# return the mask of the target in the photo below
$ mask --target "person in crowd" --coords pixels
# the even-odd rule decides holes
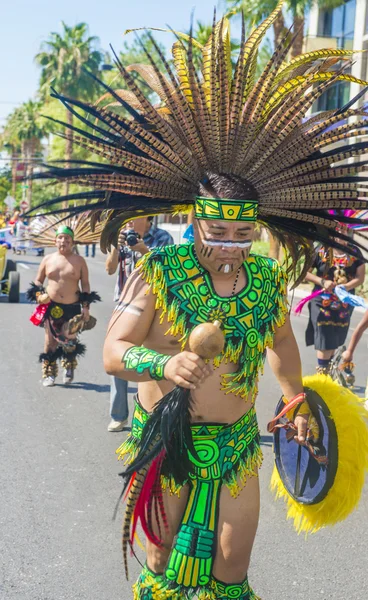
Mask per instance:
[[[93,258],[95,257],[96,249],[96,243],[92,243],[91,246],[91,257]],[[85,257],[89,257],[89,246],[91,245],[86,244],[85,247]]]
[[[338,347],[343,345],[348,333],[353,307],[339,300],[334,291],[336,285],[343,285],[346,291],[354,293],[355,289],[364,282],[365,270],[364,260],[360,251],[345,241],[347,251],[325,247],[321,245],[317,248],[313,265],[310,272],[306,275],[306,281],[314,284],[313,292],[321,292],[313,297],[309,303],[309,320],[306,332],[306,346],[314,345],[317,356],[317,364],[316,369],[319,374],[329,374],[331,359]],[[346,364],[346,377],[351,376],[351,365]]]
[[[42,259],[35,281],[26,293],[29,300],[36,301],[39,305],[30,320],[36,325],[44,327],[45,335],[44,352],[40,355],[39,359],[42,364],[42,371],[43,387],[49,387],[54,386],[58,371],[57,361],[60,357],[64,370],[63,384],[72,383],[77,362],[77,357],[84,354],[85,346],[78,341],[77,333],[84,329],[91,328],[93,321],[88,325],[91,320],[89,310],[90,303],[100,299],[96,292],[91,292],[87,265],[84,259],[73,252],[74,238],[74,231],[65,225],[60,225],[56,232],[56,252],[49,254]],[[47,278],[47,289],[43,286]]]
[[[169,232],[154,225],[152,217],[137,218],[126,224],[125,228],[119,233],[118,249],[112,247],[106,259],[105,267],[108,274],[112,275],[118,272],[114,295],[114,302],[119,300],[125,282],[134,269],[139,259],[151,249],[173,244],[174,240]],[[110,393],[110,421],[107,431],[114,432],[122,431],[127,422],[129,414],[128,403],[128,382],[118,377],[111,376]]]
[[[343,365],[349,365],[351,370],[353,367],[354,353],[356,348],[368,326],[368,312],[367,310],[356,328],[353,333],[349,343],[346,350],[342,354]],[[368,411],[368,379],[365,391],[365,406]]]

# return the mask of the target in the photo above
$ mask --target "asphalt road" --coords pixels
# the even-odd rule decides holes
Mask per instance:
[[[36,358],[42,350],[43,334],[29,322],[31,308],[22,295],[21,304],[11,305],[0,299],[0,387],[1,408],[0,431],[0,600],[123,600],[132,598],[130,584],[124,580],[121,556],[121,513],[114,523],[112,514],[121,486],[117,475],[120,469],[113,452],[127,433],[108,433],[109,409],[109,379],[103,370],[101,355],[105,329],[113,308],[112,297],[115,278],[105,275],[102,254],[88,260],[92,288],[100,293],[105,302],[94,305],[91,312],[98,318],[98,326],[83,336],[88,348],[87,356],[81,361],[73,388],[67,389],[60,382],[55,388],[43,389],[40,383],[41,371]],[[304,600],[312,597],[321,600],[368,600],[368,487],[366,486],[359,509],[344,523],[305,539],[295,534],[290,523],[286,521],[284,504],[274,501],[268,488],[272,466],[271,438],[266,433],[265,425],[273,411],[280,392],[267,366],[257,402],[265,459],[261,472],[262,506],[259,531],[253,553],[250,581],[262,600]],[[313,349],[304,349],[303,336],[307,318],[294,318],[294,328],[300,345],[305,373],[313,373],[315,363]],[[18,258],[22,292],[34,277],[40,259],[30,256]],[[357,353],[357,388],[361,393],[365,385],[367,354],[366,336]],[[133,561],[131,565],[132,580],[138,575],[139,566]],[[354,315],[352,325],[356,324],[361,315]]]

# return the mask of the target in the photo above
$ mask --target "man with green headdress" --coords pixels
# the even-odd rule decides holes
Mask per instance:
[[[287,313],[286,274],[276,261],[250,254],[257,216],[257,200],[238,195],[235,183],[231,199],[222,198],[225,177],[212,180],[216,193],[213,198],[197,196],[195,206],[194,243],[157,249],[146,255],[128,281],[112,320],[105,346],[105,367],[110,374],[138,382],[139,402],[137,398],[131,435],[119,450],[120,456],[136,455],[141,443],[142,429],[157,403],[177,385],[191,392],[191,437],[198,457],[191,457],[192,471],[184,481],[179,479],[172,468],[179,471],[185,460],[184,454],[176,455],[173,446],[171,459],[162,452],[143,475],[141,491],[139,468],[133,475],[129,490],[123,535],[126,545],[134,540],[135,521],[140,518],[147,537],[147,563],[135,587],[134,599],[195,598],[222,598],[257,599],[248,583],[247,572],[259,514],[259,487],[257,475],[262,461],[259,433],[254,405],[258,379],[268,347],[270,363],[287,398],[304,397],[299,354]],[[208,363],[191,351],[188,342],[189,333],[197,324],[220,321],[225,337],[224,350]],[[295,418],[297,442],[304,442],[307,423],[305,414]],[[139,505],[147,490],[147,502]]]
[[[27,294],[28,300],[37,301],[38,305],[30,320],[36,325],[45,327],[45,340],[44,351],[41,355],[43,386],[48,387],[53,386],[58,372],[57,361],[60,357],[64,372],[63,382],[68,385],[73,381],[75,369],[77,365],[77,356],[85,353],[85,346],[77,341],[77,334],[90,320],[89,303],[99,299],[95,292],[90,292],[88,269],[85,259],[74,252],[74,231],[66,225],[60,225],[56,231],[56,237],[55,242],[57,251],[44,257],[40,265],[35,282],[31,284]],[[47,288],[43,287],[46,277],[48,281]]]

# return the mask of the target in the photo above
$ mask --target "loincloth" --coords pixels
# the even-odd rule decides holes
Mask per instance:
[[[234,424],[202,423],[193,423],[191,427],[193,442],[198,457],[189,454],[193,469],[187,481],[179,485],[169,473],[164,460],[161,472],[161,488],[179,496],[180,490],[186,483],[189,487],[189,494],[182,520],[175,538],[165,572],[168,589],[182,590],[184,597],[190,597],[194,590],[206,589],[211,579],[213,562],[217,540],[217,525],[220,493],[222,485],[226,486],[235,499],[238,495],[249,477],[257,475],[263,457],[260,447],[260,436],[255,409],[253,407]],[[127,439],[117,450],[120,459],[125,459],[127,464],[137,455],[144,425],[150,416],[136,400],[131,433]]]

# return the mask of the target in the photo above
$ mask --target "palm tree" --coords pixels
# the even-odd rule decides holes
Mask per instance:
[[[17,168],[21,150],[21,144],[17,134],[13,117],[14,111],[7,118],[5,125],[0,135],[0,150],[5,150],[10,155],[11,165],[11,171],[12,185],[11,194],[13,198],[16,198],[17,169]]]
[[[40,111],[41,105],[33,100],[29,100],[18,107],[9,115],[3,133],[4,146],[12,148],[12,154],[21,148],[22,160],[26,164],[27,192],[27,200],[29,207],[31,206],[32,188],[32,175],[35,162],[41,150],[41,143],[48,133],[48,128],[45,122],[40,118]],[[12,167],[13,193],[16,180],[16,160],[12,160]]]
[[[293,29],[294,39],[291,46],[291,57],[293,58],[301,54],[303,49],[305,16],[307,12],[316,1],[319,7],[326,10],[335,8],[343,4],[346,0],[287,0],[284,5],[291,13],[293,21]],[[234,14],[243,12],[246,22],[250,25],[257,24],[269,16],[278,4],[278,0],[224,0]],[[286,31],[285,20],[281,11],[273,26],[275,41],[275,47],[279,42]]]
[[[84,68],[98,76],[104,60],[104,55],[98,48],[99,41],[97,37],[88,35],[88,27],[86,23],[80,23],[71,28],[62,21],[62,34],[52,32],[48,40],[42,44],[41,51],[36,55],[35,60],[41,68],[40,89],[45,98],[49,93],[52,85],[58,92],[73,99],[86,100],[93,100],[99,85],[82,69]],[[66,122],[68,126],[66,134],[65,161],[70,163],[73,151],[73,115],[67,108],[66,113]],[[68,193],[68,185],[64,193]]]

